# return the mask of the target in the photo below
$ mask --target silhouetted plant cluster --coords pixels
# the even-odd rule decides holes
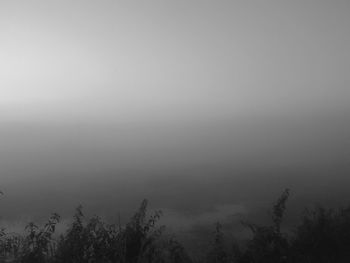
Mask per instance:
[[[17,236],[13,234],[6,233],[3,228],[0,232],[0,262],[43,263],[49,262],[56,263],[110,263],[114,262],[127,263],[134,263],[169,262],[173,263],[180,262],[190,262],[190,259],[182,245],[172,237],[167,237],[162,235],[164,228],[163,226],[158,227],[156,224],[161,215],[161,211],[155,211],[153,215],[147,217],[146,213],[148,201],[144,200],[139,209],[131,219],[129,223],[124,226],[106,223],[100,218],[96,216],[87,220],[84,215],[81,206],[77,207],[72,223],[66,232],[57,238],[54,237],[56,226],[60,219],[57,214],[53,214],[42,228],[33,223],[29,223],[25,228],[26,232],[25,236]]]
[[[337,263],[350,262],[350,208],[342,208],[337,210],[327,209],[320,207],[313,210],[307,210],[302,216],[301,222],[296,228],[293,234],[281,233],[281,225],[290,191],[287,189],[282,194],[273,207],[272,216],[272,224],[267,226],[263,226],[247,222],[241,222],[244,226],[251,230],[252,236],[243,248],[233,243],[231,251],[222,251],[222,235],[217,229],[216,234],[214,250],[207,255],[210,263],[227,263],[231,262],[242,263]]]
[[[350,208],[334,210],[321,207],[304,212],[300,223],[293,232],[283,233],[281,227],[286,206],[289,195],[289,190],[285,190],[273,206],[270,225],[264,226],[248,222],[241,222],[252,234],[251,238],[243,244],[234,243],[230,244],[226,239],[220,223],[216,224],[212,243],[207,251],[203,252],[203,258],[199,260],[191,259],[183,246],[175,238],[164,235],[164,226],[156,226],[162,211],[155,211],[151,216],[147,216],[147,200],[143,201],[139,209],[126,225],[105,223],[100,217],[96,216],[89,219],[85,218],[81,205],[77,208],[71,224],[65,233],[59,236],[55,235],[56,226],[60,220],[60,216],[56,214],[52,215],[44,226],[40,227],[33,223],[29,223],[26,227],[26,235],[7,233],[4,229],[0,229],[0,262],[37,263],[155,263],[188,263],[195,262],[218,263],[303,263],[350,262]]]

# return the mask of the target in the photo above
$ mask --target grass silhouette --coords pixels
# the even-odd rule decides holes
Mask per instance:
[[[235,243],[228,244],[220,223],[216,224],[212,243],[210,249],[203,252],[203,257],[199,260],[192,259],[180,242],[172,236],[164,235],[164,226],[159,226],[158,221],[162,214],[159,210],[148,216],[147,209],[147,200],[143,200],[138,210],[125,226],[118,224],[109,224],[97,216],[90,218],[85,217],[81,206],[78,206],[73,217],[73,221],[68,229],[57,238],[55,234],[56,228],[60,221],[60,215],[52,214],[45,225],[39,226],[31,222],[26,226],[24,235],[9,233],[4,229],[0,229],[0,262],[45,263],[157,263],[189,263],[194,262],[223,263],[303,263],[350,262],[350,208],[330,209],[319,207],[305,212],[299,224],[292,233],[282,233],[281,228],[290,190],[286,189],[272,206],[271,224],[266,226],[244,221],[242,224],[251,231],[251,237],[244,245]]]

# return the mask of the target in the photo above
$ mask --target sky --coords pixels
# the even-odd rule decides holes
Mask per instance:
[[[5,221],[28,220],[56,211],[68,216],[80,202],[88,211],[114,218],[119,213],[130,214],[144,198],[148,198],[152,207],[168,212],[167,222],[183,226],[227,218],[238,213],[253,214],[262,207],[266,209],[285,187],[292,189],[291,207],[320,202],[335,205],[350,203],[350,195],[346,189],[350,182],[350,50],[350,2],[345,0],[272,1],[116,1],[102,0],[66,1],[7,1],[0,1],[0,188],[6,194],[0,200],[1,219]]]

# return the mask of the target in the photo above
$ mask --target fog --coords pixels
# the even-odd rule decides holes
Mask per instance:
[[[291,208],[320,203],[337,206],[349,203],[350,139],[350,78],[348,72],[350,65],[350,21],[349,17],[350,5],[347,1],[295,1],[291,2],[269,1],[230,1],[190,3],[186,1],[152,1],[133,3],[122,1],[30,1],[1,1],[0,9],[0,188],[5,194],[0,200],[1,218],[15,222],[46,217],[52,212],[58,212],[66,218],[80,202],[90,214],[96,213],[113,219],[122,213],[124,221],[145,197],[149,199],[151,208],[165,210],[169,224],[181,226],[220,220],[238,213],[253,214],[268,207],[284,188],[292,189]]]

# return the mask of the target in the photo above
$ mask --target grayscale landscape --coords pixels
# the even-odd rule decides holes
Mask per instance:
[[[0,262],[28,262],[165,263],[200,262],[215,263],[350,262],[350,2],[345,0],[247,1],[116,1],[109,0],[11,1],[0,1]]]

